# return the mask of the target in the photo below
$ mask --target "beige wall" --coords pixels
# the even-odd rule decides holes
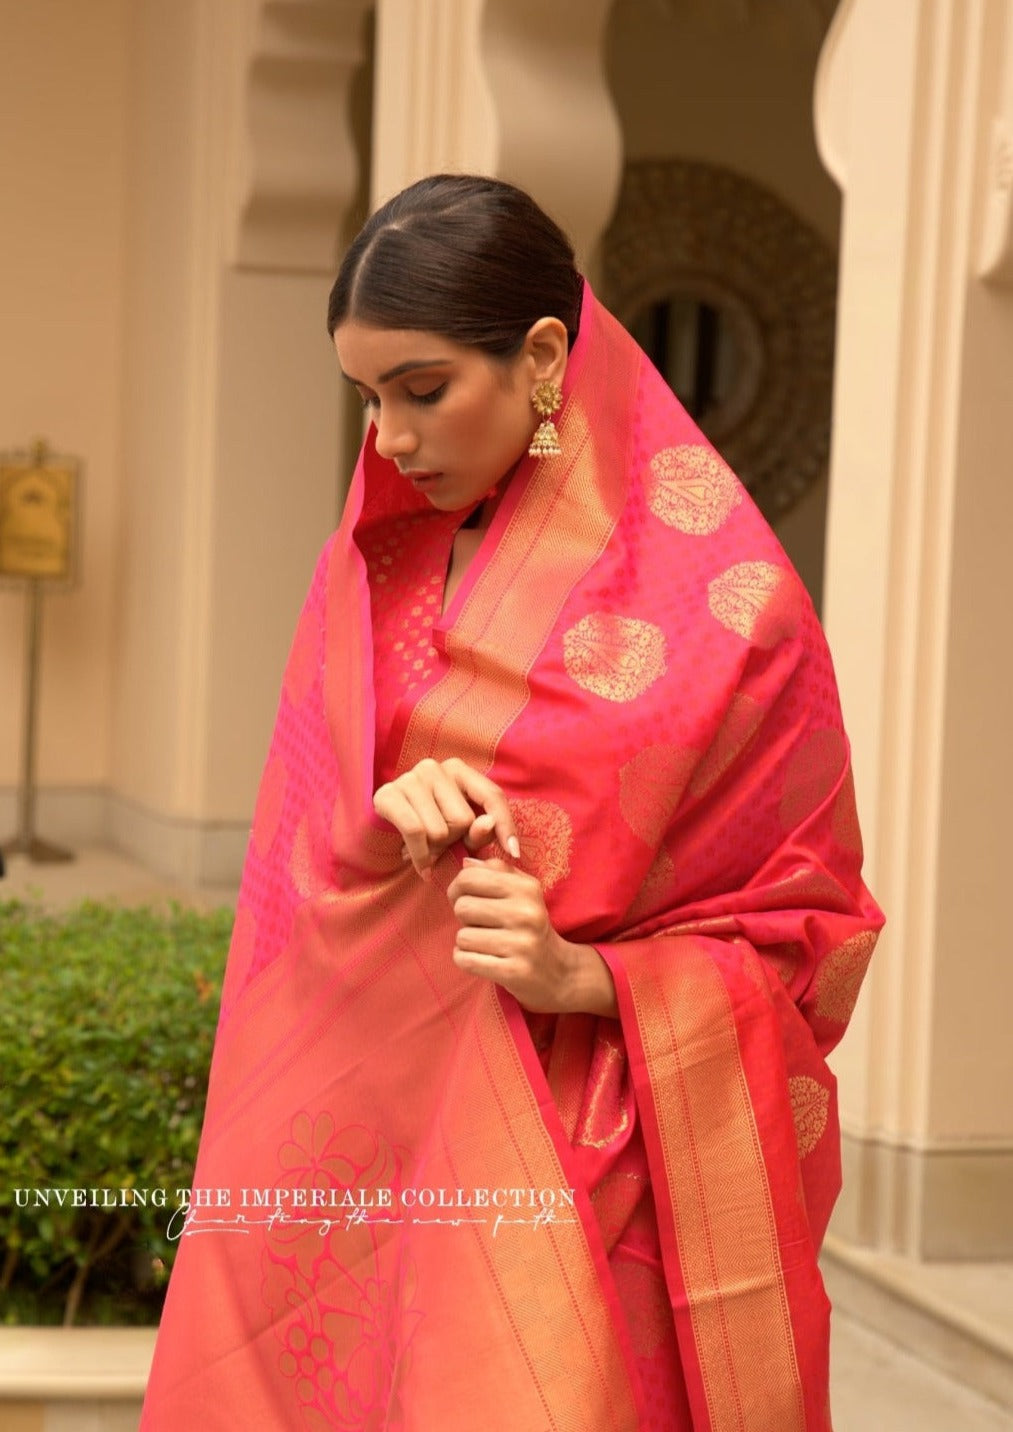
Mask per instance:
[[[620,118],[626,159],[677,157],[711,163],[741,173],[774,193],[836,250],[840,218],[839,193],[818,158],[812,122],[812,99],[817,50],[814,28],[805,24],[796,5],[749,6],[747,15],[709,0],[685,0],[668,8],[635,0],[617,0],[610,17],[607,56],[608,78]],[[827,482],[817,482],[775,525],[778,536],[819,606],[822,589]]]
[[[0,193],[3,197],[0,227],[0,448],[22,447],[38,436],[85,461],[81,583],[71,595],[52,595],[45,601],[39,757],[40,778],[48,784],[87,786],[103,784],[109,773],[119,499],[122,481],[120,437],[122,274],[124,240],[128,0],[0,0],[0,50],[4,75],[0,90]],[[0,590],[0,788],[13,786],[18,777],[21,730],[23,598],[19,592]]]
[[[340,493],[346,474],[340,462],[339,416],[347,396],[325,323],[330,276],[230,273],[222,288],[222,359],[216,458],[217,477],[213,520],[207,703],[201,725],[205,737],[203,794],[198,810],[205,820],[247,823],[273,723],[283,664],[321,546],[338,521]],[[357,437],[361,430],[361,406],[354,400],[348,414]]]
[[[85,6],[72,0],[0,1],[0,27],[9,74],[0,94],[3,131],[18,138],[3,150],[4,220],[0,228],[0,296],[7,340],[0,358],[0,447],[27,443],[39,434],[85,460],[84,554],[80,589],[46,600],[38,832],[72,845],[109,837],[168,874],[226,880],[237,875],[291,631],[320,547],[337,520],[343,477],[339,462],[346,410],[325,328],[326,301],[346,209],[366,186],[347,127],[362,70],[368,6],[306,5],[295,17],[258,0],[107,0]],[[12,824],[19,752],[23,603],[19,593],[0,593],[0,656],[7,674],[0,710],[0,818]]]
[[[340,209],[335,196],[330,226],[318,187],[309,206],[300,185],[317,179],[306,159],[320,65],[329,50],[310,31],[305,106],[298,90],[273,88],[274,35],[287,42],[285,29],[258,28],[260,7],[183,0],[169,8],[155,0],[135,4],[126,303],[124,461],[129,477],[123,513],[123,592],[117,653],[112,826],[114,837],[162,870],[195,878],[236,877],[292,630],[320,548],[338,518],[341,408],[336,364],[325,328],[326,300],[337,249]],[[289,49],[279,65],[289,76],[303,54]],[[341,177],[340,153],[333,151],[335,175]]]
[[[626,157],[632,159],[678,156],[731,167],[770,189],[836,248],[839,224],[839,195],[818,159],[812,124],[813,76],[817,52],[813,31],[800,23],[797,6],[788,3],[748,6],[748,20],[736,16],[732,7],[709,0],[683,0],[669,8],[636,0],[616,0],[610,19],[607,61],[609,81],[621,119]]]
[[[831,33],[816,92],[821,143],[846,192],[828,560],[827,615],[853,741],[872,883],[889,919],[856,1020],[837,1057],[848,1173],[838,1223],[844,1234],[930,1256],[1009,1256],[1013,1250],[1013,1046],[1007,1029],[1013,989],[1006,916],[1013,767],[1009,744],[1013,689],[1003,643],[1013,573],[1006,550],[1013,512],[1009,475],[1013,420],[1006,397],[1013,349],[1013,260],[1007,231],[1007,282],[985,281],[979,263],[987,202],[1010,198],[991,153],[992,127],[1002,111],[1013,121],[1013,83],[1002,97],[1001,73],[1013,78],[1013,13],[1006,3],[908,5],[904,0],[847,0]]]
[[[966,356],[958,396],[962,420],[955,457],[958,476],[954,496],[948,677],[942,732],[938,878],[934,894],[937,928],[936,986],[931,1019],[932,1054],[926,1098],[926,1134],[931,1141],[998,1142],[1013,1149],[1013,1043],[1009,1028],[1013,999],[1013,962],[1006,914],[1011,854],[1009,808],[1013,793],[1013,677],[1005,628],[1013,605],[1009,542],[1013,527],[1013,404],[1009,399],[1013,375],[1013,288],[986,288],[976,281],[968,293],[964,340]]]
[[[129,171],[130,197],[127,219],[126,296],[122,357],[124,376],[123,451],[125,479],[121,526],[122,598],[119,608],[112,777],[116,787],[144,806],[176,808],[179,753],[178,713],[197,698],[188,680],[192,663],[183,643],[195,640],[193,604],[197,597],[183,586],[187,568],[200,561],[202,426],[209,422],[206,370],[214,355],[213,296],[204,267],[200,223],[210,196],[198,192],[193,166],[199,120],[194,69],[197,7],[189,0],[168,7],[136,2],[132,7]]]

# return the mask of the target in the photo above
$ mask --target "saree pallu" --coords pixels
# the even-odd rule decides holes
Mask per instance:
[[[254,821],[227,972],[191,1213],[169,1290],[141,1427],[543,1432],[671,1427],[704,1432],[824,1432],[828,1427],[828,1306],[815,1259],[840,1181],[834,1082],[824,1060],[846,1025],[882,918],[863,885],[852,779],[829,657],[812,607],[765,522],[630,338],[586,290],[579,337],[569,359],[559,428],[564,457],[522,461],[448,611],[433,622],[426,573],[444,572],[457,518],[433,511],[366,441],[341,526],[323,553],[296,634]],[[520,835],[522,867],[539,876],[556,930],[600,950],[615,978],[621,1019],[527,1016],[509,995],[453,966],[454,918],[445,894],[463,852],[450,850],[425,881],[402,861],[400,838],[371,811],[378,774],[453,755],[490,774],[507,793]],[[374,692],[402,685],[379,734]],[[374,627],[404,633],[375,647]]]

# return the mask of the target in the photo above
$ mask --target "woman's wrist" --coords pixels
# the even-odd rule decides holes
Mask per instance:
[[[619,1013],[616,991],[612,975],[606,962],[594,946],[565,942],[569,947],[572,963],[571,992],[568,1000],[569,1012],[590,1014],[605,1017],[618,1018]]]

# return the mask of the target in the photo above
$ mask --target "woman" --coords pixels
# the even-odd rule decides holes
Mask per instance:
[[[833,1079],[823,1060],[847,1021],[881,918],[860,880],[861,846],[832,670],[814,612],[771,532],[642,354],[577,275],[568,241],[525,194],[491,179],[440,176],[410,187],[372,217],[347,254],[330,299],[329,323],[342,371],[373,416],[340,529],[324,551],[296,634],[240,895],[191,1215],[169,1294],[143,1422],[145,1428],[661,1429],[828,1429],[828,1308],[815,1260],[840,1179]]]

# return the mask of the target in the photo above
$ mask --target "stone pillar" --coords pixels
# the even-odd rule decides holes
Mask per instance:
[[[825,609],[852,740],[872,885],[889,918],[857,1016],[836,1062],[841,1081],[846,1183],[835,1229],[846,1238],[929,1258],[1013,1255],[1013,1044],[1007,1032],[1013,985],[1008,914],[1009,811],[1013,798],[1013,691],[1005,628],[1013,607],[1013,566],[1007,548],[1013,517],[1013,405],[1007,400],[1013,339],[1010,200],[1013,166],[1004,138],[1013,122],[1013,13],[1003,0],[843,0],[821,57],[816,93],[817,132],[823,158],[844,193],[838,336]]]
[[[134,9],[125,351],[123,572],[112,777],[112,827],[117,842],[168,875],[191,880],[230,880],[237,877],[291,633],[317,554],[340,511],[340,388],[325,325],[326,297],[338,256],[343,221],[360,181],[348,118],[351,83],[363,58],[369,0],[139,0]]]
[[[442,170],[490,173],[524,186],[569,233],[584,268],[592,264],[598,240],[611,215],[621,175],[621,134],[603,68],[604,34],[612,0],[476,0],[377,0],[377,18],[372,192],[377,204],[419,177]]]

